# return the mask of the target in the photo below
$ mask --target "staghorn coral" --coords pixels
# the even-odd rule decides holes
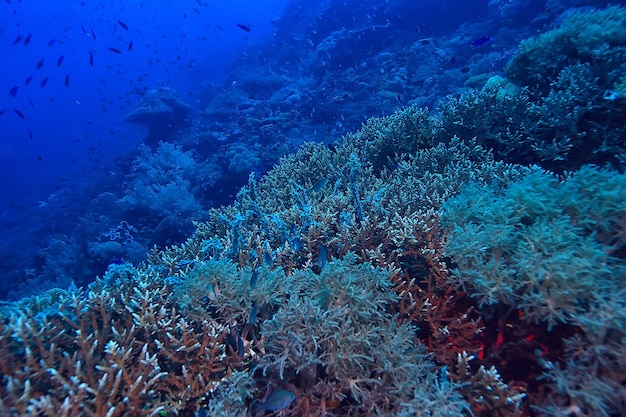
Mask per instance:
[[[586,163],[621,165],[625,151],[623,144],[626,137],[624,99],[619,92],[620,81],[626,71],[626,8],[619,6],[610,6],[603,9],[576,10],[566,15],[560,26],[537,37],[522,41],[517,52],[507,65],[506,74],[514,82],[524,87],[530,99],[527,128],[533,126],[533,119],[536,123],[535,129],[526,129],[523,136],[534,155],[533,162],[552,169],[563,170],[575,169]]]
[[[209,395],[229,369],[241,363],[241,358],[227,352],[225,339],[230,331],[225,326],[207,319],[191,320],[181,315],[176,305],[169,300],[171,291],[165,283],[150,273],[122,265],[111,269],[104,278],[95,282],[87,293],[79,290],[49,292],[3,309],[0,337],[0,370],[4,376],[0,397],[0,408],[4,415],[106,416],[156,416],[163,412],[177,412],[196,409],[198,403]]]
[[[590,207],[589,203],[583,202],[586,194],[571,194],[577,189],[576,182],[611,182],[615,188],[591,198],[601,207],[617,210],[610,219],[623,218],[623,208],[617,208],[624,195],[623,174],[587,167],[562,182],[538,169],[504,190],[497,190],[487,186],[471,187],[445,204],[443,209],[444,221],[450,234],[445,252],[453,257],[458,269],[454,278],[475,296],[481,305],[501,303],[512,305],[524,310],[524,319],[530,322],[546,322],[550,328],[559,323],[572,323],[572,319],[591,308],[598,308],[603,304],[606,296],[623,279],[625,271],[619,260],[611,255],[611,248],[594,238],[595,231],[604,227],[593,211],[583,211],[576,207]],[[612,233],[618,238],[622,231],[616,230]]]
[[[596,291],[604,291],[618,275],[624,247],[623,178],[608,170],[585,168],[561,181],[536,169],[498,162],[481,138],[453,136],[442,121],[417,108],[406,108],[387,118],[375,119],[337,145],[306,144],[260,179],[251,176],[233,205],[209,211],[210,221],[196,224],[196,233],[181,245],[153,251],[145,265],[115,267],[87,293],[64,293],[41,308],[34,302],[5,310],[0,349],[10,353],[0,360],[0,369],[6,375],[2,407],[8,413],[46,407],[60,415],[93,414],[95,407],[114,414],[189,413],[264,414],[261,405],[278,388],[295,395],[295,402],[279,412],[284,415],[464,415],[474,411],[474,415],[516,415],[524,403],[549,408],[545,392],[556,392],[560,404],[578,400],[586,408],[579,389],[580,368],[595,367],[597,388],[622,376],[617,342],[624,310],[619,297],[613,298],[614,315],[602,311],[602,303],[579,299],[596,279]],[[501,255],[537,257],[542,265],[525,265],[515,257],[496,275],[504,285],[495,287],[481,268]],[[505,374],[525,349],[542,351],[532,359],[533,374]],[[508,273],[521,268],[529,281],[545,270],[556,274],[549,283],[523,288],[509,282],[522,276]],[[555,306],[551,298],[560,278],[582,281]],[[564,339],[581,350],[567,350],[572,364],[557,363],[566,373],[550,371]],[[490,251],[481,239],[499,231],[508,251]],[[546,365],[540,389],[517,382],[529,382],[540,363]],[[506,103],[508,95],[485,89],[485,102]],[[575,257],[575,274],[565,277],[561,257]],[[70,354],[38,360],[50,352],[51,343]],[[64,410],[62,399],[69,397],[84,410]],[[488,305],[490,300],[512,303],[508,310]],[[10,366],[11,362],[26,364],[17,374]],[[603,354],[594,362],[589,356],[596,348]],[[100,382],[107,385],[106,397],[96,389]],[[615,397],[603,396],[598,411]],[[456,265],[470,274],[452,275]],[[596,330],[607,322],[606,337]],[[560,389],[559,381],[573,385],[569,390]]]

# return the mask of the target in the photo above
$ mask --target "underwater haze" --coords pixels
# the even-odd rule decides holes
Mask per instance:
[[[5,0],[0,3],[0,261],[0,416],[171,416],[626,416],[626,173],[626,1],[574,0],[222,0],[68,1]]]

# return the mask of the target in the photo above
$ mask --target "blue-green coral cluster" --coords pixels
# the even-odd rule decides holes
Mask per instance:
[[[458,272],[455,277],[482,304],[502,303],[516,306],[524,311],[524,320],[547,323],[551,327],[559,323],[582,324],[580,319],[592,310],[602,309],[607,300],[621,290],[626,271],[621,257],[626,241],[626,236],[623,222],[626,217],[626,176],[610,170],[585,167],[562,180],[547,172],[537,169],[503,189],[485,185],[470,186],[443,205],[443,219],[450,231],[446,251],[454,260]],[[618,321],[613,326],[622,326]]]

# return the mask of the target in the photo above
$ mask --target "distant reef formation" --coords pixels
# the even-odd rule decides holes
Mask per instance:
[[[133,110],[123,119],[128,122],[147,126],[150,130],[151,135],[157,133],[162,134],[177,128],[190,126],[191,122],[187,117],[191,107],[180,99],[179,95],[174,89],[167,87],[162,87],[156,90],[150,90],[144,93],[141,99]]]

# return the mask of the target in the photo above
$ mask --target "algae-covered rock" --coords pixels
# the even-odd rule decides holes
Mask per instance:
[[[186,126],[190,124],[186,116],[192,108],[182,101],[175,90],[167,87],[163,87],[156,90],[147,91],[134,110],[124,118],[128,122],[146,125],[151,128],[157,128],[181,126]]]

